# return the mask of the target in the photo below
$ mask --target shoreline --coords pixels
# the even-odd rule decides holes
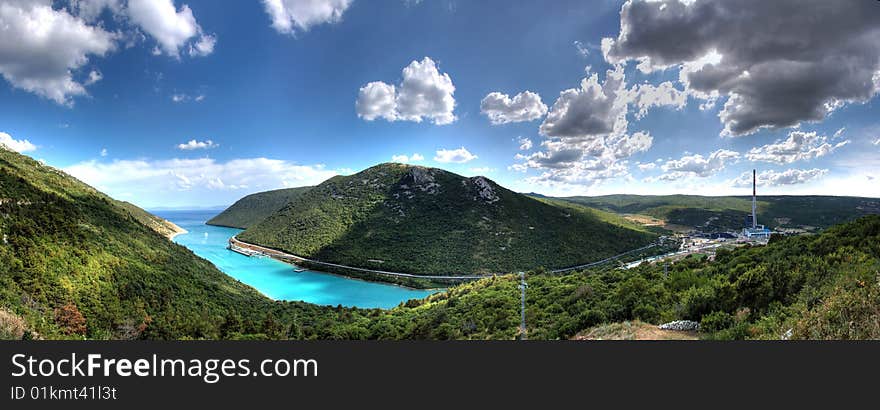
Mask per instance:
[[[165,235],[164,235],[168,240],[173,242],[174,238],[179,235],[190,233],[185,229],[184,229],[170,221],[164,220],[165,225],[173,231]]]

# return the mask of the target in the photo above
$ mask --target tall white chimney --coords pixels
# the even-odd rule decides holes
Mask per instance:
[[[752,229],[756,229],[757,228],[756,205],[756,171],[757,170],[753,169],[753,190],[752,213]]]

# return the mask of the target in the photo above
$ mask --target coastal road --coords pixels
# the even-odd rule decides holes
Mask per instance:
[[[295,262],[305,262],[318,265],[388,276],[395,277],[423,279],[456,280],[475,280],[495,276],[501,274],[477,275],[424,275],[368,269],[314,260],[238,240],[234,235],[230,240],[230,244],[284,260]],[[656,243],[651,244],[637,249],[632,250],[594,262],[550,271],[552,273],[561,273],[598,266],[613,261],[629,254],[649,249],[659,245]]]

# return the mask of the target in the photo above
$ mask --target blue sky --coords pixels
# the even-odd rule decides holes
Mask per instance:
[[[483,174],[516,191],[563,195],[695,193],[713,195],[748,193],[739,177],[756,167],[763,174],[761,192],[780,194],[880,195],[880,132],[876,97],[880,83],[880,45],[861,42],[880,34],[880,8],[847,11],[865,21],[841,21],[795,3],[784,18],[816,22],[829,39],[810,38],[819,27],[806,26],[793,40],[757,25],[745,41],[729,41],[735,20],[719,2],[644,2],[400,0],[290,0],[218,2],[193,0],[85,0],[73,1],[13,0],[0,6],[0,22],[8,25],[0,40],[0,142],[68,172],[118,198],[147,207],[224,205],[255,191],[317,183],[337,173],[350,173],[394,158],[469,175]],[[760,2],[742,1],[758,15],[767,15]],[[813,44],[803,51],[787,42],[806,38]],[[686,28],[701,24],[708,38],[698,38]],[[632,24],[636,16],[652,23]]]

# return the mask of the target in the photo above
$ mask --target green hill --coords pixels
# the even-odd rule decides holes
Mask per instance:
[[[186,249],[171,242],[153,228],[161,230],[159,219],[132,205],[118,202],[58,170],[8,150],[0,149],[0,307],[4,317],[20,318],[30,335],[51,338],[77,337],[104,338],[154,338],[209,337],[217,334],[218,323],[231,311],[242,311],[261,318],[270,301],[251,288],[235,281]]]
[[[207,222],[208,225],[222,226],[245,229],[261,221],[273,213],[279,210],[287,204],[309,190],[312,187],[300,187],[294,188],[282,189],[252,194],[244,197],[237,201],[231,206]]]
[[[568,197],[559,199],[620,214],[645,215],[662,220],[669,224],[709,231],[721,231],[738,230],[750,223],[751,207],[751,197],[745,196],[716,197],[685,195],[649,196],[629,195],[609,195],[593,197]],[[825,196],[758,196],[758,222],[774,229],[790,229],[808,231],[817,231],[867,215],[880,214],[880,199],[872,198]]]
[[[304,193],[279,211],[239,235],[242,240],[323,261],[368,268],[426,274],[511,272],[540,266],[559,268],[592,261],[645,245],[654,239],[654,234],[633,229],[634,225],[615,224],[614,216],[573,206],[561,206],[510,191],[483,177],[468,178],[439,169],[397,164],[381,164],[350,176],[337,176]]]

